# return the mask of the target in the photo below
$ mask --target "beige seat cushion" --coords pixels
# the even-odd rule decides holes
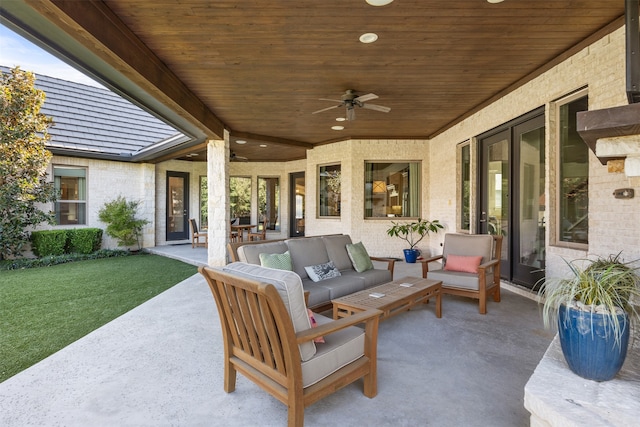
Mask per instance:
[[[363,329],[353,326],[325,336],[324,337],[325,343],[320,343],[316,344],[317,351],[314,357],[302,363],[303,388],[314,384],[341,368],[358,359],[364,355],[364,350],[365,334]],[[316,313],[315,316],[318,326],[333,321],[330,319]]]

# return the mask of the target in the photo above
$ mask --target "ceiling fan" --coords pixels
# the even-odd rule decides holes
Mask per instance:
[[[350,121],[355,120],[355,107],[359,107],[382,112],[389,112],[391,108],[374,104],[369,104],[365,102],[378,98],[378,96],[372,93],[358,96],[355,91],[356,90],[349,89],[341,96],[341,100],[321,98],[318,100],[336,102],[339,104],[319,110],[312,113],[315,114],[343,106],[346,106],[346,119]]]

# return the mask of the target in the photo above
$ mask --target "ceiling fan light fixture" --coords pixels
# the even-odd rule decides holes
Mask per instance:
[[[365,44],[373,43],[373,42],[377,41],[378,37],[378,35],[374,33],[364,33],[366,34],[362,34],[359,38],[359,41]]]
[[[389,4],[393,2],[393,0],[365,0],[369,5],[376,6],[384,6]]]

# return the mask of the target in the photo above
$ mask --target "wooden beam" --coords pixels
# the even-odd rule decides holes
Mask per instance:
[[[132,32],[121,21],[103,2],[89,1],[49,0],[25,0],[29,6],[52,22],[88,49],[97,54],[103,61],[117,67],[122,74],[155,98],[168,105],[182,117],[194,124],[207,134],[221,138],[225,127],[222,121]]]

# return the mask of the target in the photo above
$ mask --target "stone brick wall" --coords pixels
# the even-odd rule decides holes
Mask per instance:
[[[106,229],[106,225],[98,220],[98,212],[106,203],[121,195],[128,200],[136,200],[140,201],[138,216],[149,221],[143,230],[142,247],[153,246],[156,227],[154,213],[156,209],[155,198],[155,179],[154,166],[150,164],[139,164],[58,156],[54,155],[48,168],[49,177],[53,177],[53,166],[74,166],[87,168],[87,224],[76,226],[53,226],[42,224],[38,229],[90,227]],[[103,238],[103,248],[117,248],[117,241],[105,234]],[[53,204],[47,208],[53,210]]]

